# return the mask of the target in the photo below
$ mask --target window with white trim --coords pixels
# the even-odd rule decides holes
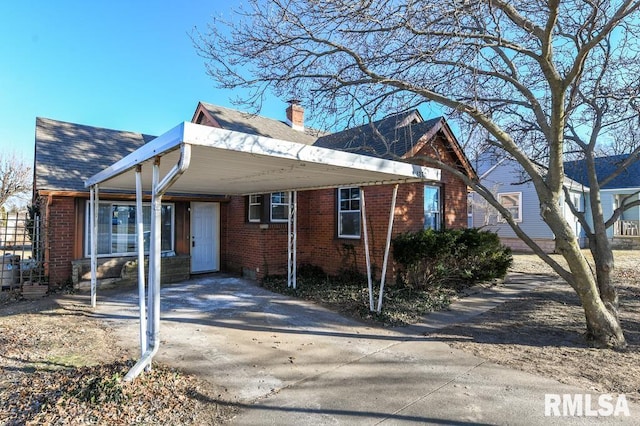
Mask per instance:
[[[361,218],[360,195],[360,189],[357,187],[351,187],[347,188],[338,188],[338,238],[360,238],[361,232],[361,228],[360,224]]]
[[[441,187],[437,185],[424,185],[424,229],[440,230],[442,227],[442,215]]]
[[[248,222],[260,222],[261,218],[262,204],[261,200],[262,196],[260,195],[249,195],[248,200]]]
[[[271,193],[270,214],[270,220],[273,222],[287,222],[289,215],[289,192],[275,192]]]
[[[497,199],[500,204],[510,212],[512,217],[515,222],[522,222],[522,192],[512,192],[510,193],[497,193]],[[501,217],[500,217],[501,221],[505,220]]]
[[[137,253],[136,220],[136,208],[135,203],[121,202],[99,202],[98,209],[97,225],[98,229],[97,254],[101,256],[113,256],[132,255]],[[175,221],[173,204],[161,204],[161,248],[163,252],[170,252],[174,250],[174,225]],[[144,203],[143,208],[144,251],[149,252],[150,235],[151,207],[149,203]],[[87,203],[86,215],[85,244],[85,256],[90,256],[90,234],[89,203]]]

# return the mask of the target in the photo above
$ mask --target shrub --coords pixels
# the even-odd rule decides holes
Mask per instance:
[[[414,233],[405,233],[397,236],[393,241],[393,251],[395,260],[401,265],[398,281],[406,286],[416,288],[425,288],[444,285],[454,287],[464,287],[480,281],[504,277],[512,262],[511,249],[501,244],[497,235],[491,232],[471,228],[462,230],[445,230],[439,231],[425,230]]]

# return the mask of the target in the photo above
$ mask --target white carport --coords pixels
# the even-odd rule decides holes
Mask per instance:
[[[379,312],[381,306],[398,183],[440,180],[440,170],[399,162],[230,131],[185,122],[150,142],[111,166],[88,179],[84,186],[90,188],[91,264],[91,298],[93,307],[96,302],[97,236],[97,215],[100,189],[136,192],[139,274],[141,358],[126,376],[129,381],[134,378],[145,368],[150,368],[152,359],[159,347],[161,241],[160,236],[161,199],[167,191],[183,194],[244,195],[288,191],[290,203],[289,214],[288,286],[296,286],[296,191],[348,186],[361,188],[362,214],[370,300],[370,309],[374,310],[364,194],[364,187],[373,185],[396,184],[391,195],[392,200],[378,307]],[[145,308],[145,280],[142,226],[142,191],[150,192],[152,205],[147,303]]]

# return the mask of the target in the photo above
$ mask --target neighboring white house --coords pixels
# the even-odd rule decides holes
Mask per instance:
[[[630,203],[640,199],[640,162],[636,161],[628,166],[619,174],[604,185],[601,185],[600,195],[603,212],[605,219],[610,218],[614,211],[624,203]],[[623,211],[621,215],[611,227],[607,229],[607,235],[611,239],[613,248],[638,248],[640,244],[640,207],[636,206]],[[595,158],[595,167],[599,182],[604,182],[629,156],[627,154]],[[586,169],[584,161],[565,162],[565,174],[578,182],[587,183]],[[592,221],[588,204],[587,206],[587,221]]]
[[[492,191],[499,202],[510,211],[515,220],[524,232],[528,235],[546,252],[553,252],[555,248],[555,237],[552,231],[542,219],[540,215],[539,200],[531,181],[527,179],[522,168],[515,160],[504,158],[492,161],[491,155],[481,156],[476,167],[481,183]],[[474,227],[492,231],[497,233],[503,243],[516,251],[530,251],[529,247],[519,238],[498,212],[477,194],[471,193],[471,202],[473,214],[470,222]],[[577,182],[567,178],[565,184],[571,195],[573,203],[581,212],[584,208],[588,189]],[[560,202],[567,221],[574,226],[574,231],[580,240],[581,246],[585,245],[585,236],[580,224],[565,202],[563,194]]]

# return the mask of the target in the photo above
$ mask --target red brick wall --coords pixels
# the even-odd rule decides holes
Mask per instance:
[[[74,257],[74,251],[76,239],[75,231],[76,227],[76,202],[74,198],[68,197],[53,196],[48,199],[43,207],[45,214],[46,237],[45,246],[45,272],[49,277],[50,286],[58,286],[64,284],[71,275],[71,261]]]
[[[336,189],[298,192],[298,225],[297,256],[298,266],[306,263],[320,266],[328,274],[336,274],[343,270],[353,270],[366,274],[364,239],[337,238],[337,224]],[[259,224],[246,222],[245,197],[233,197],[231,202],[225,207],[229,209],[223,216],[222,229],[224,269],[234,272],[241,272],[245,267],[259,279],[269,274],[285,274],[287,265],[287,224]],[[371,261],[377,276],[381,273],[386,240],[393,185],[365,187],[365,197]],[[393,235],[423,229],[423,183],[400,185],[394,216]],[[453,181],[445,183],[445,227],[466,227],[466,187]],[[394,273],[389,269],[388,278]]]
[[[298,192],[298,225],[297,256],[298,266],[307,263],[322,267],[325,272],[334,274],[346,269],[366,273],[364,238],[356,239],[337,238],[337,208],[336,203],[337,189]],[[246,219],[246,197],[232,197],[231,203],[223,207],[221,232],[223,268],[233,272],[245,271],[259,279],[269,274],[285,274],[287,266],[287,224],[248,223]],[[377,277],[381,274],[393,185],[365,187],[366,206],[371,260]],[[393,235],[409,231],[416,231],[423,228],[424,216],[423,183],[400,184],[394,216]],[[443,171],[441,177],[443,193],[444,227],[449,228],[462,228],[467,226],[467,185],[450,173]],[[436,155],[448,162],[453,162],[454,156],[444,148],[441,140],[437,139],[422,151],[419,155]],[[387,277],[393,278],[392,257]]]
[[[245,268],[256,273],[257,278],[270,274],[281,274],[286,273],[287,261],[287,223],[248,223],[245,203],[246,197],[232,197],[230,202],[222,206],[221,221],[221,261],[223,269],[232,272],[241,272]]]
[[[441,184],[443,185],[444,193],[443,205],[444,225],[447,228],[463,228],[467,226],[467,187],[465,183],[449,172],[442,170],[441,175]],[[448,143],[439,136],[423,146],[421,150],[415,155],[416,157],[423,156],[435,158],[443,162],[454,166],[458,165],[457,156],[449,147]]]

